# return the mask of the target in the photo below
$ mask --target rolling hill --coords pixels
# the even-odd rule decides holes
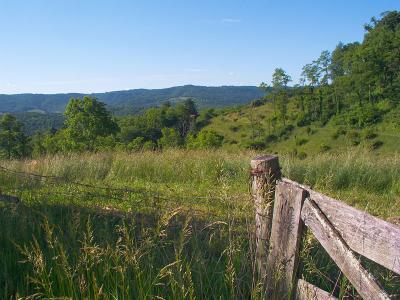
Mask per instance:
[[[213,130],[224,137],[223,148],[236,150],[247,148],[282,154],[289,154],[303,159],[307,156],[313,156],[323,153],[338,153],[359,149],[365,149],[376,154],[387,154],[400,153],[400,140],[399,127],[400,106],[394,106],[384,112],[381,118],[373,124],[365,127],[355,127],[345,123],[346,111],[333,117],[325,125],[317,121],[305,126],[300,126],[296,123],[300,112],[293,101],[288,103],[288,119],[284,125],[281,121],[274,122],[274,111],[273,104],[269,102],[259,106],[245,105],[233,108],[224,108],[219,115],[211,119],[205,130]]]
[[[193,97],[200,108],[209,107],[221,107],[247,103],[252,100],[263,96],[265,93],[255,86],[230,86],[210,87],[202,86],[186,85],[162,89],[138,89],[88,94],[106,103],[113,112],[118,115],[132,114],[147,108],[158,105],[166,101],[174,102]],[[82,97],[86,94],[78,93],[68,93],[66,94],[18,94],[10,95],[0,94],[0,113],[37,112],[58,113],[63,112],[70,98],[75,97]]]

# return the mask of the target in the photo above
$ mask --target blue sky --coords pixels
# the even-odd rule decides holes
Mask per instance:
[[[97,92],[138,88],[160,88],[188,84],[219,86],[224,85],[257,85],[262,81],[269,81],[275,67],[282,67],[297,81],[303,65],[316,58],[323,49],[332,50],[339,41],[346,42],[361,41],[364,33],[363,24],[384,11],[400,9],[400,1],[379,0],[295,1],[237,1],[214,0],[158,1],[46,0],[0,0],[0,93],[16,93]]]

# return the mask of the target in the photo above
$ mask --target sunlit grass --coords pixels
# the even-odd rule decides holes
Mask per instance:
[[[170,150],[161,152],[127,153],[123,152],[71,154],[45,157],[32,161],[3,161],[1,165],[12,170],[56,177],[44,178],[0,171],[1,192],[19,196],[23,202],[17,205],[0,204],[0,291],[0,298],[21,297],[41,298],[68,297],[74,299],[153,299],[158,296],[166,299],[261,298],[261,289],[254,271],[253,235],[254,227],[253,206],[249,192],[249,161],[256,153],[248,152]],[[317,190],[347,202],[384,219],[400,215],[400,157],[380,157],[365,151],[338,154],[323,154],[303,160],[287,156],[280,156],[284,176],[312,186]],[[302,274],[310,281],[330,291],[334,290],[344,297],[354,295],[354,291],[319,245],[310,235],[305,235],[302,253]],[[393,293],[400,293],[399,279],[379,269],[379,280]]]

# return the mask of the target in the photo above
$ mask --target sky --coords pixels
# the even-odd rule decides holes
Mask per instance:
[[[345,43],[362,40],[364,33],[363,25],[372,17],[389,10],[400,10],[400,0],[321,0],[317,1],[217,0],[145,0],[141,1],[99,0],[0,0],[0,93],[6,94],[25,93],[101,92],[139,88],[161,88],[188,84],[214,86],[227,85],[259,85],[261,81],[270,82],[275,67],[281,67],[292,76],[294,83],[299,79],[302,66],[317,58],[323,50],[333,50],[340,40]]]

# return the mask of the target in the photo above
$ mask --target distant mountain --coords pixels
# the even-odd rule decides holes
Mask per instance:
[[[186,85],[162,89],[136,89],[121,91],[115,91],[103,93],[93,93],[88,95],[93,96],[106,103],[115,114],[121,115],[135,113],[150,107],[159,105],[166,101],[174,102],[193,97],[200,108],[207,107],[221,107],[247,103],[254,99],[261,98],[264,94],[260,89],[254,86],[230,86],[210,87],[202,86]],[[8,112],[12,113],[21,112],[32,112],[55,113],[63,112],[70,98],[75,97],[82,97],[87,94],[77,93],[70,93],[66,94],[18,94],[10,95],[0,94],[0,113]]]

